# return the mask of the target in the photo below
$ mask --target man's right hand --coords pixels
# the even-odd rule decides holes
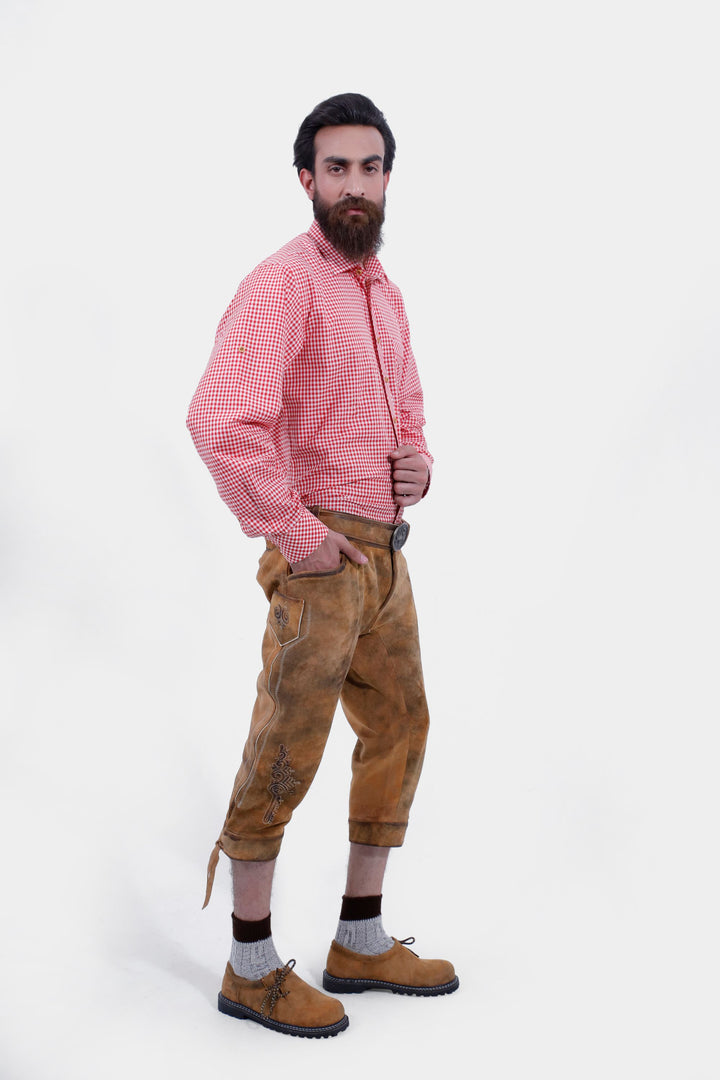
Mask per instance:
[[[367,558],[342,534],[330,530],[321,545],[304,559],[291,565],[292,573],[309,572],[330,572],[339,568],[340,562],[340,553],[344,554],[354,562],[361,565],[367,563]]]

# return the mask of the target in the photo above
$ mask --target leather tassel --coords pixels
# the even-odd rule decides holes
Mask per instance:
[[[205,897],[203,909],[208,905],[211,895],[221,847],[221,843],[219,839],[215,844],[210,856],[207,871],[207,881]]]

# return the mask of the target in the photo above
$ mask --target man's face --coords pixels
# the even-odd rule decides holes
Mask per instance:
[[[384,141],[376,127],[344,125],[322,128],[315,136],[315,171],[301,170],[300,180],[314,207],[315,215],[329,241],[350,260],[361,259],[378,249],[381,241],[381,228],[384,217],[384,197],[390,174],[383,172]]]

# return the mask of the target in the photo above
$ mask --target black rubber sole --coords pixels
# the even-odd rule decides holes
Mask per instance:
[[[220,1012],[241,1019],[251,1020],[273,1030],[292,1036],[308,1038],[324,1038],[333,1037],[348,1027],[350,1021],[346,1015],[339,1021],[332,1025],[321,1027],[306,1027],[280,1022],[267,1017],[248,1007],[226,998],[223,994],[218,993],[218,1008]]]
[[[402,995],[428,997],[450,994],[457,990],[459,986],[459,980],[457,976],[450,982],[436,986],[418,987],[392,983],[380,980],[358,979],[343,979],[330,975],[326,969],[323,973],[323,988],[336,994],[349,993],[358,993],[370,990],[383,990]]]

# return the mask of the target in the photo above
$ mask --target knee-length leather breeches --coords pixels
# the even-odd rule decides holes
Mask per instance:
[[[262,650],[263,662],[250,729],[223,829],[211,856],[208,874],[207,904],[220,849],[235,860],[271,860],[279,853],[285,826],[309,788],[321,760],[338,701],[356,735],[350,792],[349,835],[352,842],[388,847],[402,845],[423,760],[428,722],[414,603],[404,555],[391,547],[393,526],[350,515],[319,510],[316,515],[333,530],[342,533],[369,558],[362,566],[343,558],[337,571],[293,574],[278,549],[270,545],[260,560],[258,579],[270,602]]]

